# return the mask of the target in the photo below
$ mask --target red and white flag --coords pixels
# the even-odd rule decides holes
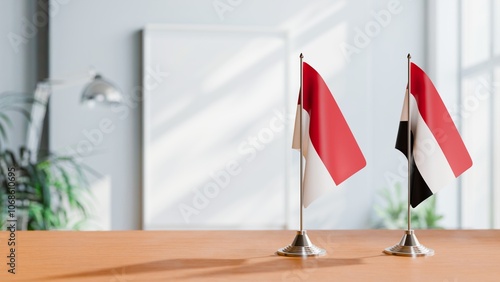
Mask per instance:
[[[423,201],[440,190],[472,166],[472,160],[463,142],[455,125],[434,85],[425,72],[416,65],[411,62],[411,93],[410,98],[411,130],[411,147],[413,158],[410,176],[410,202],[412,207],[416,207]],[[396,148],[407,156],[408,128],[408,110],[407,106],[408,96],[408,91],[406,91],[405,100],[402,112],[396,144]]]
[[[338,185],[365,166],[366,161],[346,121],[325,82],[316,70],[304,62],[303,67],[303,97],[304,101],[302,110],[303,126],[303,155],[306,161],[303,183],[303,202],[305,208],[330,188]],[[302,104],[299,97],[299,101],[295,123],[293,143],[292,147],[300,150],[300,124],[299,113]]]

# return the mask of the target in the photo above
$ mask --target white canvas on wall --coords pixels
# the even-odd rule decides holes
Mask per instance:
[[[286,223],[286,175],[289,164],[287,158],[290,151],[288,136],[289,116],[285,108],[289,101],[286,94],[288,82],[286,34],[281,32],[240,28],[228,28],[161,25],[147,26],[143,33],[143,226],[145,230],[155,229],[273,229],[284,228]]]

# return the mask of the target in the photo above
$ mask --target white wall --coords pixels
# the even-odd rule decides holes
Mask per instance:
[[[499,227],[495,222],[498,218],[498,195],[497,191],[500,187],[496,178],[496,169],[499,159],[497,155],[497,130],[492,130],[499,124],[497,115],[498,101],[495,97],[495,83],[499,79],[493,77],[495,63],[493,50],[487,50],[496,46],[491,42],[499,31],[493,29],[493,22],[489,14],[485,12],[490,10],[489,1],[459,1],[447,0],[433,2],[428,6],[431,16],[429,34],[431,38],[429,48],[430,74],[459,130],[473,161],[473,166],[438,195],[438,206],[440,213],[444,215],[442,225],[446,228],[483,229]]]
[[[377,190],[388,185],[385,176],[397,173],[402,157],[394,148],[406,81],[406,53],[411,52],[415,62],[425,68],[426,55],[425,50],[425,1],[371,1],[367,0],[345,1],[221,1],[167,1],[73,0],[64,5],[52,19],[50,27],[50,62],[51,76],[69,76],[83,71],[91,65],[115,82],[124,92],[130,106],[119,114],[105,108],[88,109],[79,105],[79,86],[52,95],[51,130],[50,142],[53,149],[72,148],[93,152],[84,158],[90,166],[102,173],[103,177],[95,181],[100,188],[93,189],[100,200],[98,215],[104,218],[97,224],[104,229],[137,229],[141,227],[141,127],[140,103],[136,97],[141,75],[141,31],[147,23],[247,26],[278,28],[290,31],[292,60],[296,60],[300,51],[306,54],[307,61],[321,73],[332,90],[367,159],[368,166],[344,184],[313,204],[305,213],[306,228],[332,228],[339,229],[368,228],[373,214],[373,206]],[[382,28],[376,23],[374,13],[385,13],[389,2],[395,2],[396,8]],[[111,133],[99,133],[99,122],[108,118],[114,127]],[[348,61],[341,50],[345,43],[357,48]],[[373,28],[373,38],[360,39],[358,29]],[[290,96],[296,97],[298,86],[298,72],[294,74]],[[224,13],[217,13],[214,4],[233,2]],[[291,61],[290,66],[297,66],[296,61]],[[84,144],[92,144],[88,149]],[[290,183],[297,183],[293,178]]]
[[[36,29],[34,30],[27,28],[35,12],[35,1],[4,0],[0,4],[0,87],[0,92],[32,93],[35,87],[37,70],[36,43]],[[18,114],[12,113],[12,117],[14,124],[11,137],[9,135],[9,147],[16,150],[24,141],[26,129],[26,120]]]

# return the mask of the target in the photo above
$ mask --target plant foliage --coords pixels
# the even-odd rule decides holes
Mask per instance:
[[[16,168],[16,195],[17,209],[28,209],[28,230],[43,230],[72,228],[69,224],[74,223],[75,216],[84,221],[88,216],[83,200],[88,192],[88,184],[86,175],[81,166],[70,156],[50,155],[36,162],[31,162],[29,157],[31,153],[24,148],[21,148],[18,156],[8,149],[0,153],[0,194],[4,200],[8,192],[7,180],[5,176],[8,175],[7,168]],[[5,200],[0,205],[2,211],[6,211]]]
[[[93,172],[91,169],[80,163],[72,156],[49,154],[43,157],[39,157],[37,161],[33,161],[32,154],[38,154],[38,152],[31,152],[22,146],[15,152],[6,148],[5,143],[8,139],[8,132],[13,126],[9,112],[18,112],[30,122],[32,117],[26,107],[36,102],[33,98],[20,94],[5,93],[0,95],[0,211],[1,216],[0,221],[1,227],[5,223],[7,208],[7,196],[9,192],[8,170],[14,168],[16,173],[16,212],[24,211],[28,218],[26,228],[30,230],[77,229],[88,217],[88,208],[85,201],[90,194],[86,172]]]
[[[384,205],[375,207],[376,215],[380,218],[375,226],[379,228],[398,229],[407,229],[407,195],[402,193],[401,183],[396,183],[394,189],[387,189],[382,190],[381,195],[384,201]],[[438,223],[442,220],[443,216],[437,213],[436,196],[432,196],[415,208],[411,210],[411,220],[412,228],[419,229],[438,229],[443,227]]]

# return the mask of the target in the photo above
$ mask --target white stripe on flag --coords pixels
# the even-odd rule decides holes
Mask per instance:
[[[434,194],[443,188],[447,186],[450,182],[456,178],[439,144],[420,114],[414,96],[410,94],[411,112],[411,125],[414,139],[413,152],[413,156],[416,165],[419,171],[429,188]]]
[[[308,207],[313,201],[325,193],[332,188],[337,187],[323,162],[316,151],[313,145],[309,141],[308,148],[308,155],[306,159],[306,166],[304,176],[304,207]]]
[[[310,125],[310,117],[308,112],[302,109],[302,120],[303,118],[302,127],[302,135],[304,144],[303,149],[303,156],[307,158],[308,148],[310,141],[309,131]],[[292,148],[295,149],[300,150],[300,136],[298,132],[300,131],[300,121],[299,116],[301,108],[301,105],[299,104],[296,111],[296,116],[294,128],[294,134],[292,144]]]
[[[303,203],[306,209],[312,202],[325,193],[331,188],[337,187],[326,167],[313,145],[310,139],[309,132],[310,117],[307,111],[302,110],[303,128],[303,154],[306,161],[305,168],[303,190],[304,188]],[[296,119],[292,148],[296,149],[300,149],[299,124],[299,118]],[[297,106],[297,118],[299,115],[300,105]]]

